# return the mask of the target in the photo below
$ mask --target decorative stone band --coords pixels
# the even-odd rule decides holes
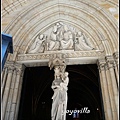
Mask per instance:
[[[68,50],[64,50],[62,51],[50,51],[45,53],[35,54],[19,54],[17,57],[17,61],[21,61],[32,60],[40,60],[49,59],[53,53],[56,54],[62,54],[60,53],[65,54],[66,58],[71,58],[86,57],[97,57],[104,56],[105,55],[104,51],[100,50],[96,50],[86,51],[76,51]]]

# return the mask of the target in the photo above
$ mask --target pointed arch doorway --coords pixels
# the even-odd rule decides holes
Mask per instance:
[[[68,101],[67,110],[80,110],[86,108],[90,109],[90,113],[79,113],[79,115],[75,115],[74,113],[70,114],[70,113],[71,112],[67,113],[66,120],[99,120],[103,119],[104,120],[103,108],[101,95],[101,91],[99,81],[99,73],[96,64],[87,64],[85,65],[68,65],[66,69],[69,73],[69,78],[70,80],[68,88]],[[54,78],[54,70],[50,71],[48,67],[44,66],[40,66],[42,67],[27,67],[24,75],[21,96],[18,120],[39,120],[37,119],[44,120],[50,120],[51,118],[51,114],[52,100],[51,98],[53,94],[51,87],[52,82]]]

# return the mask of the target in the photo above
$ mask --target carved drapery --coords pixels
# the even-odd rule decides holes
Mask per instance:
[[[66,120],[66,116],[67,102],[67,89],[68,89],[67,87],[69,82],[68,73],[69,72],[65,72],[66,66],[66,59],[65,54],[52,54],[49,60],[49,64],[47,65],[51,68],[50,69],[54,68],[54,80],[53,80],[51,88],[53,89],[54,93],[52,98],[53,100],[51,111],[51,119],[53,120],[57,120],[61,119],[62,120]]]

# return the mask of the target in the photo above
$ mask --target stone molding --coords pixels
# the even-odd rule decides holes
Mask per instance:
[[[104,51],[99,50],[85,51],[71,51],[67,50],[69,51],[63,50],[65,51],[50,51],[47,53],[33,54],[19,54],[17,57],[17,61],[21,61],[34,60],[40,60],[49,59],[50,56],[51,58],[51,54],[56,53],[54,54],[59,54],[64,53],[66,57],[67,58],[71,58],[86,57],[95,57],[104,56]]]

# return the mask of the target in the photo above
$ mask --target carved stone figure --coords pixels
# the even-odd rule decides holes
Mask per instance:
[[[51,87],[53,89],[54,93],[52,98],[53,100],[52,106],[51,113],[52,120],[66,120],[66,116],[67,100],[67,87],[69,82],[68,73],[69,72],[65,72],[66,64],[65,59],[65,55],[63,54],[55,54],[51,55],[49,62],[49,66],[51,70],[54,66],[54,73],[55,71],[54,77],[55,75],[54,80]]]
[[[62,25],[63,24],[58,23],[57,22],[53,28],[53,30],[50,36],[50,42],[48,44],[48,49],[46,50],[59,50],[60,45],[59,38],[59,31]]]
[[[89,38],[85,38],[85,36],[81,33],[83,32],[77,32],[75,39],[75,50],[93,50],[94,48],[89,45],[87,41],[89,41]]]
[[[54,70],[55,74],[54,75],[56,80],[58,77],[62,77],[62,74],[61,70],[59,66],[55,66]]]
[[[68,74],[70,73],[66,72],[63,74],[62,83],[61,81],[60,85],[63,89],[62,93],[63,95],[62,94],[63,98],[63,111],[62,109],[63,119],[61,120],[66,120],[66,116],[67,102],[68,101],[67,92],[68,88],[67,88],[69,81]]]
[[[28,51],[28,53],[40,53],[44,52],[45,46],[44,41],[46,40],[46,36],[42,34],[40,36],[39,34],[35,41],[32,45]]]
[[[50,57],[48,66],[50,67],[50,71],[53,67],[57,66],[60,66],[60,70],[61,72],[65,72],[66,64],[66,59],[64,58],[66,58],[64,54],[52,54],[54,55],[50,55],[52,56]]]
[[[41,53],[45,51],[47,52],[48,51],[68,50],[83,51],[85,51],[91,50],[95,49],[91,42],[89,38],[87,38],[85,34],[81,32],[76,32],[79,30],[77,30],[71,26],[67,25],[69,24],[65,24],[62,22],[58,22],[54,24],[53,28],[48,30],[48,34],[49,33],[48,35],[46,30],[45,34],[47,34],[47,36],[43,34],[38,36],[33,44],[30,48],[29,50],[28,48],[28,53]]]
[[[67,100],[67,87],[69,82],[68,73],[69,72],[65,72],[64,75],[64,77],[57,76],[55,80],[54,80],[52,84],[52,88],[54,92],[54,94],[52,98],[53,100],[51,114],[52,120],[66,120],[66,116]]]
[[[60,41],[61,45],[60,43],[60,49],[65,50],[69,50],[73,49],[73,37],[72,33],[69,29],[67,25],[64,25],[64,28],[62,32],[61,30],[61,36]]]

